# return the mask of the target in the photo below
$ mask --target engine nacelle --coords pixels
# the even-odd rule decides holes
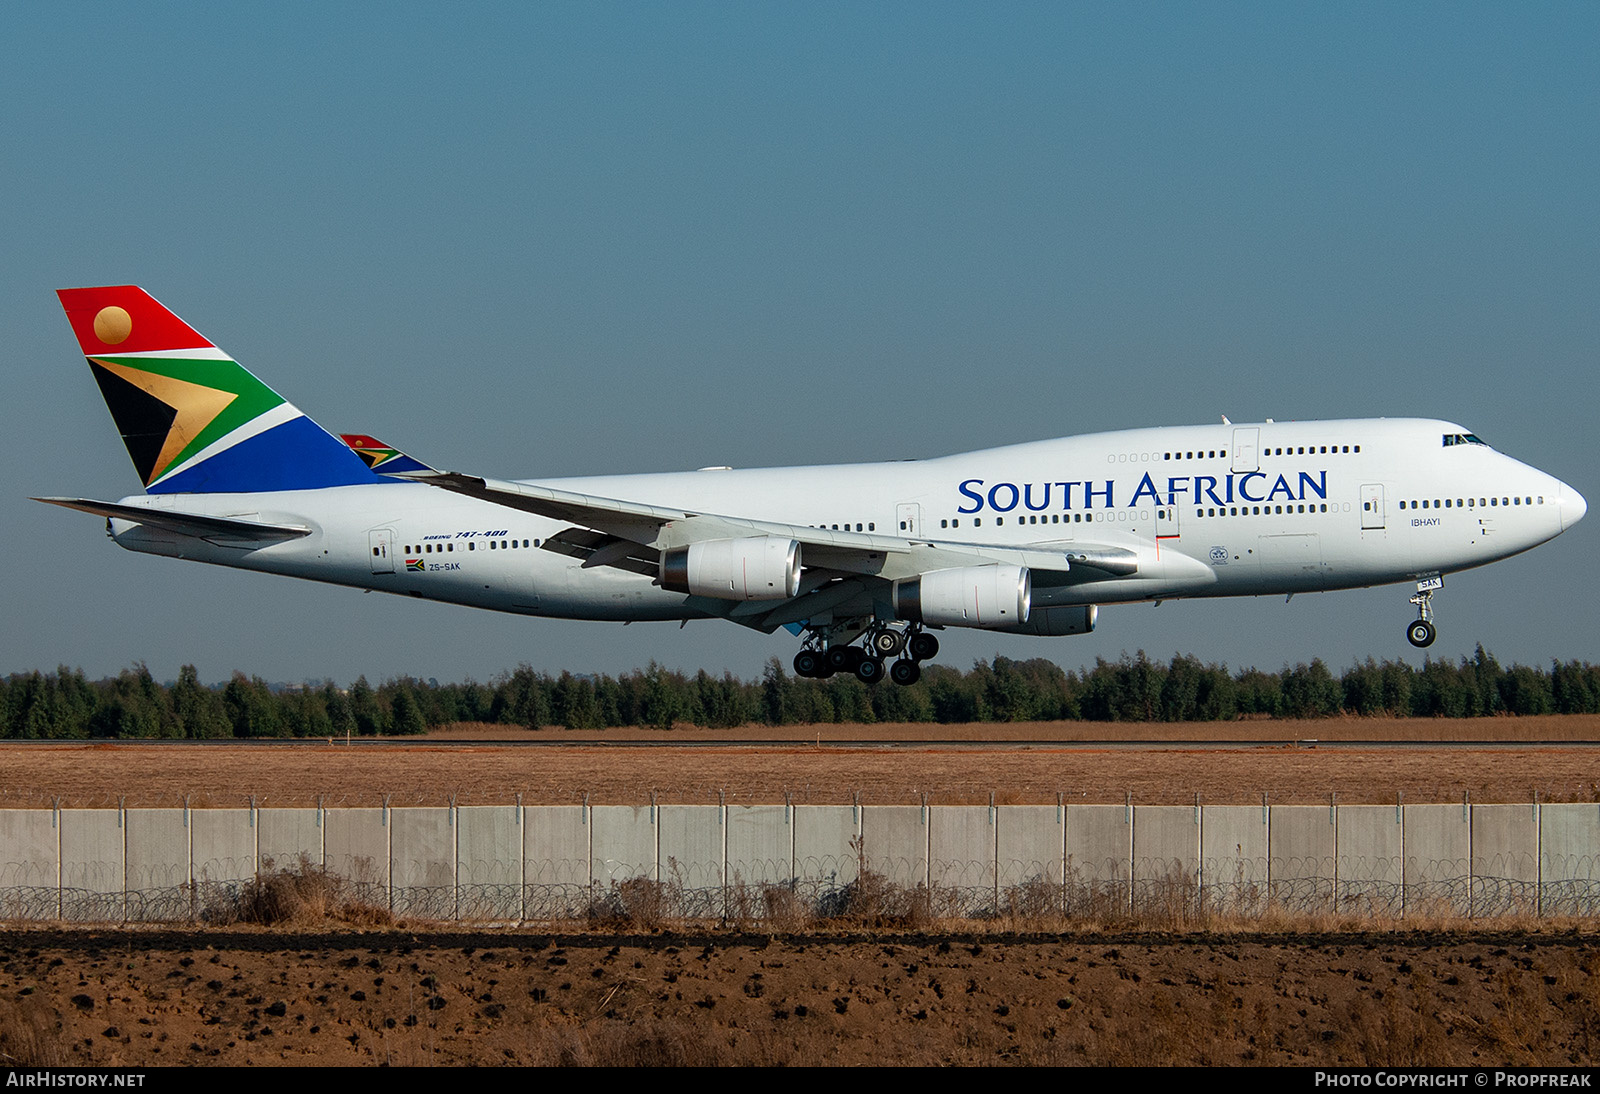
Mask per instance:
[[[1028,621],[1031,601],[1031,574],[1025,566],[996,564],[934,571],[894,582],[892,596],[896,616],[903,620],[933,625],[983,628],[988,629],[1016,627]]]
[[[1057,605],[1033,609],[1026,623],[1013,627],[999,628],[1008,632],[1036,636],[1064,636],[1090,633],[1095,629],[1098,611],[1097,605]]]
[[[662,588],[671,591],[721,599],[742,601],[787,599],[798,594],[801,573],[800,546],[796,540],[764,536],[699,542],[663,551],[659,565],[659,578]]]

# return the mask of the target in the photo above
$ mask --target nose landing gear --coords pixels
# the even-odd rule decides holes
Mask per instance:
[[[1437,632],[1433,619],[1431,600],[1433,593],[1443,587],[1442,576],[1435,574],[1417,581],[1417,592],[1410,598],[1410,602],[1418,607],[1418,618],[1407,627],[1407,639],[1416,648],[1426,648],[1436,640]]]

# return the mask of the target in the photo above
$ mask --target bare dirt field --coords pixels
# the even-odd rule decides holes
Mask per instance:
[[[1593,1065],[1600,1042],[1600,931],[1592,924],[1438,924],[1380,932],[1332,923],[1285,923],[1288,932],[1162,931],[1010,935],[1002,924],[929,926],[916,933],[745,935],[736,926],[690,935],[630,926],[554,937],[524,930],[439,932],[429,923],[354,928],[320,920],[285,929],[140,930],[0,928],[0,1062],[31,1065],[312,1064],[684,1064],[1079,1063]],[[1183,726],[828,727],[588,734],[468,726],[424,739],[381,742],[0,744],[0,805],[203,805],[339,803],[552,802],[730,801],[907,802],[1055,801],[1226,802],[1425,801],[1600,800],[1600,718],[1445,721],[1352,720]]]
[[[1105,935],[1000,937],[986,935],[550,937],[524,933],[414,934],[87,932],[0,935],[0,1052],[25,1065],[458,1064],[1117,1064],[1592,1065],[1600,1032],[1600,957],[1592,936],[1475,934],[1244,936]]]
[[[427,737],[380,741],[0,743],[0,807],[129,805],[214,807],[256,804],[424,804],[567,803],[715,802],[738,802],[862,803],[984,803],[993,794],[999,803],[1106,802],[1246,804],[1267,800],[1278,803],[1365,802],[1478,802],[1600,800],[1600,746],[1600,716],[1435,720],[1354,719],[1153,725],[1042,723],[972,726],[886,725],[655,731],[535,732],[472,724]]]

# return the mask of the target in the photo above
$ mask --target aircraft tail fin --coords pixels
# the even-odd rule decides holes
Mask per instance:
[[[109,286],[58,290],[61,303],[147,493],[222,493],[306,489],[384,481],[354,451],[324,430],[138,286]]]

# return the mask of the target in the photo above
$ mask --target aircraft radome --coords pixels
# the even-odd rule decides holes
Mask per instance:
[[[329,434],[137,286],[62,289],[59,297],[146,491],[114,503],[74,498],[37,499],[103,516],[116,543],[131,550],[533,616],[625,621],[719,618],[767,633],[784,626],[803,638],[793,668],[807,678],[842,672],[911,684],[939,647],[934,631],[954,626],[1050,637],[1093,631],[1099,605],[1179,598],[1285,594],[1401,583],[1415,585],[1409,642],[1423,648],[1435,639],[1431,600],[1445,574],[1507,558],[1555,537],[1585,516],[1586,499],[1563,481],[1494,450],[1461,424],[1429,419],[1369,419],[1145,428],[1039,441],[910,462],[506,481],[436,470],[368,436]]]

